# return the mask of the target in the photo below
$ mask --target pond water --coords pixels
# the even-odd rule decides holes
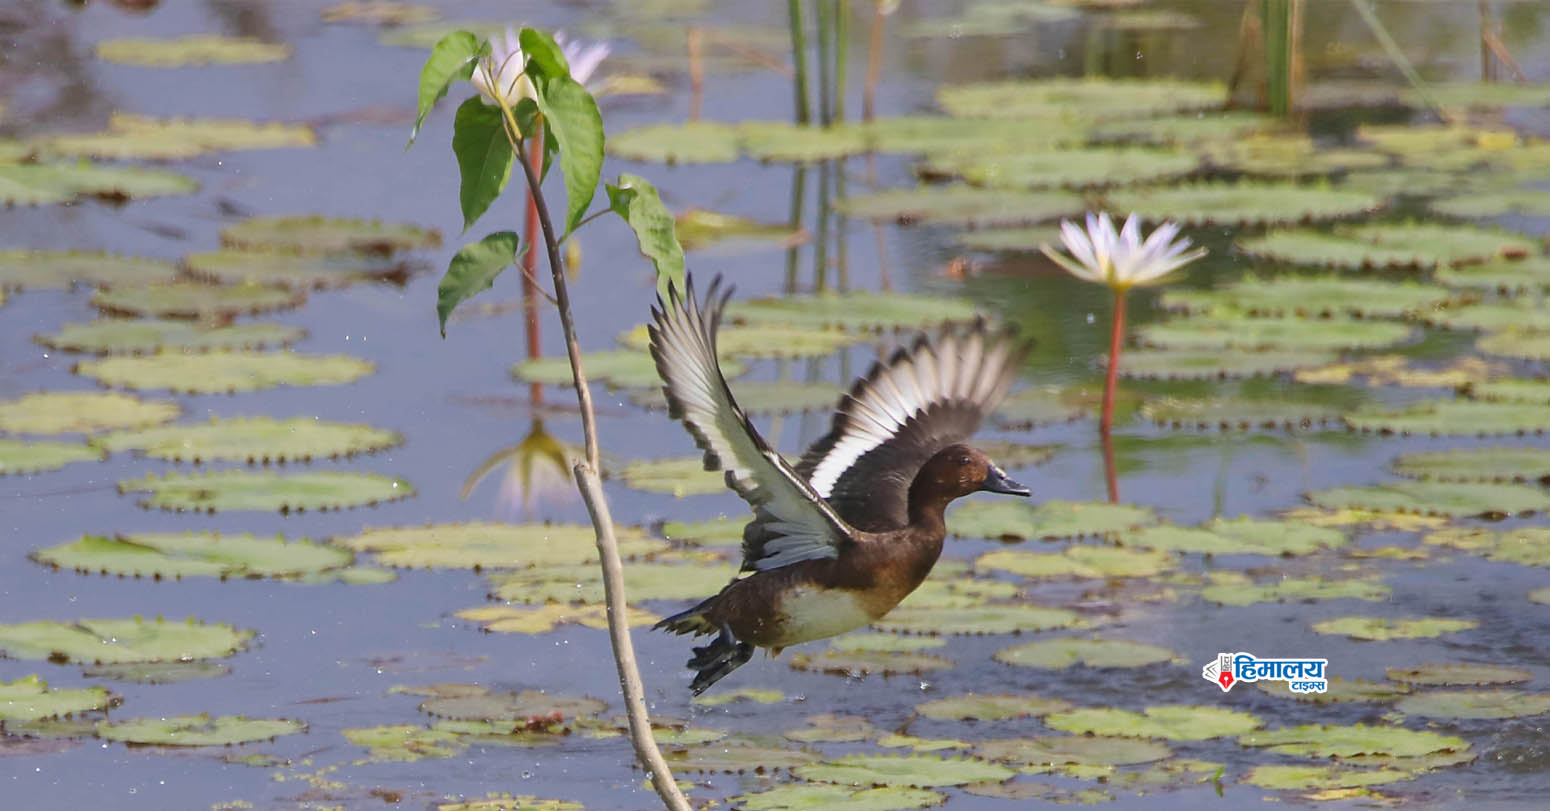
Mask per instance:
[[[927,632],[963,605],[1035,605],[1074,613],[1016,636],[980,619],[928,649],[930,673],[848,676],[793,669],[794,654],[823,655],[824,642],[749,663],[711,691],[776,690],[774,702],[691,703],[686,640],[638,629],[635,638],[652,711],[668,721],[830,762],[853,753],[911,755],[889,732],[956,742],[926,757],[973,755],[986,741],[1119,730],[1047,708],[999,721],[922,717],[918,704],[968,693],[1031,696],[1088,708],[1210,707],[1238,711],[1220,732],[1189,710],[1162,752],[1125,760],[1111,751],[1015,780],[1045,784],[1016,800],[945,784],[913,800],[975,809],[1049,800],[1169,808],[1272,802],[1536,808],[1549,789],[1550,555],[1536,467],[1527,482],[1360,493],[1343,514],[1334,488],[1398,484],[1397,456],[1459,448],[1545,448],[1545,399],[1407,424],[1394,410],[1466,398],[1492,380],[1542,377],[1550,352],[1532,344],[1550,273],[1540,266],[1550,207],[1537,198],[1467,218],[1437,214],[1431,202],[1454,193],[1543,186],[1550,164],[1529,139],[1550,135],[1550,96],[1467,111],[1468,133],[1427,146],[1386,146],[1435,123],[1349,4],[1315,0],[1305,10],[1312,147],[1221,130],[1171,147],[1196,168],[1159,174],[1269,183],[1296,176],[1324,190],[1407,189],[1314,221],[1342,220],[1344,251],[1412,250],[1420,259],[1342,277],[1430,285],[1432,301],[1387,310],[1379,292],[1338,287],[1317,300],[1270,292],[1285,309],[1326,307],[1412,327],[1388,345],[1272,364],[1268,377],[1219,379],[1213,367],[1247,355],[1241,341],[1202,338],[1210,374],[1196,381],[1123,379],[1112,463],[1118,500],[1154,511],[1104,533],[1011,543],[974,537],[949,540],[933,597],[906,625]],[[39,565],[35,552],[88,536],[213,532],[327,541],[377,528],[494,520],[586,523],[585,509],[561,486],[514,505],[506,462],[463,494],[482,462],[524,441],[537,421],[562,443],[582,441],[569,388],[516,383],[508,369],[525,355],[518,274],[508,272],[438,335],[434,308],[439,271],[462,242],[522,223],[514,194],[463,237],[450,124],[461,87],[430,116],[415,148],[403,151],[423,49],[382,42],[408,29],[323,21],[322,6],[214,0],[148,9],[17,0],[1,12],[0,127],[13,139],[102,131],[112,113],[304,123],[316,133],[315,147],[214,152],[143,164],[195,178],[198,192],[111,203],[93,199],[7,208],[0,225],[5,250],[90,251],[173,260],[222,247],[222,230],[253,217],[308,215],[403,222],[440,230],[442,245],[410,253],[426,272],[310,293],[304,306],[241,319],[303,327],[296,353],[359,357],[376,370],[349,383],[202,395],[116,388],[180,406],[176,425],[255,415],[366,424],[402,434],[402,443],[371,454],[267,466],[284,474],[342,471],[403,477],[412,497],[345,510],[179,512],[144,509],[120,480],[247,467],[223,460],[197,466],[124,450],[44,472],[0,475],[0,624],[136,617],[223,623],[258,634],[213,671],[165,684],[103,677],[94,666],[6,649],[0,683],[38,675],[54,689],[106,686],[122,703],[87,722],[196,715],[297,719],[307,731],[234,747],[140,746],[108,741],[87,724],[63,731],[7,722],[0,763],[9,802],[24,808],[424,807],[508,792],[614,809],[657,804],[616,725],[622,710],[605,632],[571,623],[543,633],[490,633],[458,612],[492,606],[501,571],[413,565],[386,582],[297,582],[293,579],[104,576]],[[822,165],[742,160],[677,166],[611,157],[603,175],[644,174],[676,212],[698,208],[786,224],[798,184],[803,245],[762,240],[689,253],[692,272],[726,274],[742,300],[829,289],[920,293],[1015,324],[1037,342],[1018,387],[1045,392],[1036,428],[998,419],[979,439],[1052,446],[1039,465],[1008,465],[1039,501],[1105,502],[1110,496],[1095,410],[1109,334],[1109,292],[1071,279],[1032,248],[980,251],[963,243],[990,230],[835,215],[835,198],[915,185],[920,155],[884,154]],[[1084,75],[1222,82],[1235,70],[1242,3],[1033,4],[1006,18],[1008,4],[905,3],[887,20],[878,116],[939,115],[938,90],[1000,79]],[[790,67],[784,3],[444,3],[443,20],[522,21],[611,39],[617,53],[602,75],[654,76],[663,93],[606,95],[601,105],[609,134],[689,119],[697,102],[708,121],[791,120],[792,80],[760,62]],[[1185,232],[1212,252],[1169,286],[1132,293],[1130,336],[1168,344],[1157,324],[1196,321],[1168,312],[1162,297],[1226,288],[1245,275],[1304,277],[1334,274],[1255,255],[1252,240],[1307,219],[1266,189],[1249,201],[1169,201],[1120,187],[1111,204],[1195,221]],[[33,340],[99,316],[89,284],[66,289],[7,289],[0,315],[0,402],[43,391],[103,391],[75,365],[93,359]],[[573,291],[584,350],[607,351],[647,315],[655,280],[625,227],[607,219],[580,232]],[[566,735],[432,734],[422,692],[450,683],[606,701]],[[1468,104],[1481,59],[1476,4],[1377,2],[1376,13],[1446,105]],[[1329,676],[1387,684],[1374,700],[1315,704],[1241,685],[1226,693],[1198,675],[1220,652],[1328,660]],[[278,62],[171,68],[112,63],[95,50],[105,40],[192,34],[246,36],[288,47]],[[689,437],[660,412],[599,381],[600,436],[611,469],[691,453]],[[708,493],[676,497],[609,480],[615,520],[661,538],[661,522],[741,517],[744,506],[708,474]],[[1025,668],[991,658],[1012,645],[1070,637],[1151,643],[1169,655],[1143,667]],[[885,331],[816,357],[748,360],[745,380],[845,385],[898,339]],[[1306,724],[1379,725],[1449,737],[1443,742],[1272,753],[1239,737]],[[1528,79],[1550,78],[1550,13],[1536,3],[1494,3],[1504,45]],[[1138,525],[1193,527],[1217,519],[1286,517],[1336,528],[1336,540],[1282,554],[1271,525],[1183,540]],[[726,800],[800,779],[754,760],[742,774],[680,770],[692,798]],[[1343,617],[1465,620],[1437,635],[1375,641],[1313,627]],[[1520,308],[1508,348],[1496,351],[1455,319],[1499,301]],[[790,456],[828,427],[824,409],[757,420]],[[1246,430],[1168,426],[1146,418],[1196,409],[1298,424]],[[1353,596],[1222,597],[1224,586],[1306,586],[1313,578],[1364,583]],[[1076,569],[1047,557],[1116,545],[1154,563],[1144,571]],[[999,148],[1037,152],[1061,128],[1096,132],[1079,105],[1068,119],[1033,119]],[[848,113],[858,115],[871,10],[858,3],[850,22]],[[680,43],[687,20],[705,26],[704,99],[694,101]],[[1460,277],[1503,249],[1512,256],[1513,297]],[[1463,230],[1362,240],[1343,226],[1420,221]],[[955,517],[1015,534],[1033,515],[960,505]],[[1048,202],[1051,216],[1017,214],[1010,203],[976,219],[1028,222],[1079,214],[1087,203]],[[825,713],[853,716],[847,734],[783,737]],[[735,550],[712,544],[658,557],[701,569]],[[1296,786],[1275,786],[1265,767],[1331,767]],[[1481,691],[1484,712],[1406,698]],[[983,555],[1038,552],[1011,567],[1055,567],[1052,576],[1023,577]],[[948,172],[1002,171],[991,143]],[[80,443],[83,435],[14,429],[0,437]],[[559,353],[559,323],[543,308],[544,354]],[[1257,328],[1217,300],[1228,334]],[[362,580],[383,577],[375,552],[358,552]],[[1441,664],[1495,666],[1417,675],[1400,671]],[[401,745],[369,749],[362,729],[377,732]],[[643,601],[662,616],[686,599]],[[968,118],[964,138],[997,126]],[[1499,460],[1479,476],[1513,475]]]

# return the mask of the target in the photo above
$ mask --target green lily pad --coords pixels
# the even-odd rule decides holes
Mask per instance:
[[[34,473],[55,470],[73,462],[86,461],[100,461],[104,456],[102,452],[85,444],[56,442],[11,440],[0,438],[0,475]]]
[[[945,803],[946,797],[938,792],[925,789],[897,786],[888,786],[857,790],[853,788],[827,784],[779,786],[775,788],[734,798],[737,807],[757,811],[801,811],[839,807],[861,811],[890,811],[925,808]]]
[[[271,352],[234,351],[191,355],[165,353],[138,357],[111,357],[79,363],[75,371],[107,385],[141,390],[166,389],[194,394],[232,393],[284,386],[331,385],[350,383],[373,372],[376,367],[372,362],[345,355],[304,355],[287,351]]]
[[[1147,507],[1099,502],[1077,502],[1050,500],[1031,508],[1024,504],[1013,502],[968,502],[953,508],[948,521],[951,532],[961,537],[980,537],[996,539],[1054,539],[1113,534],[1156,522],[1157,518],[1153,510]]]
[[[1240,312],[1258,316],[1283,316],[1290,315],[1328,317],[1339,313],[1367,317],[1395,317],[1434,306],[1448,299],[1451,294],[1446,289],[1414,282],[1389,282],[1333,276],[1278,276],[1262,277],[1249,275],[1232,284],[1215,290],[1195,291],[1168,291],[1163,296],[1161,302],[1164,307],[1202,313],[1230,315]]]
[[[1428,206],[1434,213],[1461,218],[1484,218],[1510,215],[1529,216],[1550,216],[1550,192],[1528,189],[1507,189],[1501,190],[1478,192],[1432,201]]]
[[[1337,227],[1330,233],[1305,230],[1274,231],[1263,237],[1239,241],[1239,249],[1252,256],[1286,262],[1349,269],[1376,268],[1409,268],[1428,269],[1441,265],[1476,263],[1504,257],[1519,257],[1537,253],[1537,248],[1532,242],[1513,234],[1466,226],[1431,223],[1385,223]]]
[[[714,248],[724,254],[729,246],[764,245],[777,246],[794,244],[805,236],[803,231],[786,223],[765,223],[750,218],[697,208],[691,208],[675,218],[675,234],[686,252]]]
[[[777,415],[829,410],[835,406],[842,391],[834,386],[824,383],[805,383],[793,381],[743,381],[731,385],[732,392],[745,413],[752,415]],[[666,402],[659,389],[643,389],[629,392],[629,399],[638,405],[658,410],[666,410]],[[740,539],[741,526],[738,531]]]
[[[1316,505],[1330,509],[1354,508],[1379,512],[1391,512],[1460,517],[1508,515],[1550,509],[1550,500],[1541,489],[1522,485],[1424,482],[1394,482],[1382,485],[1340,487],[1312,492],[1307,497]]]
[[[95,665],[83,669],[83,675],[89,678],[100,678],[133,683],[158,685],[180,683],[186,681],[224,677],[230,673],[230,667],[223,663],[206,661],[108,664]]]
[[[1125,640],[1066,638],[1057,638],[1032,642],[999,650],[991,658],[1009,665],[1050,670],[1060,670],[1078,664],[1093,668],[1136,668],[1167,662],[1174,657],[1174,653],[1168,649],[1153,645]]]
[[[1283,125],[1278,119],[1263,114],[1244,111],[1215,111],[1171,116],[1143,117],[1101,123],[1091,131],[1094,139],[1104,142],[1114,141],[1135,142],[1156,145],[1192,145],[1230,140],[1273,131]]]
[[[275,123],[262,124],[238,119],[160,119],[118,112],[110,117],[106,132],[50,135],[35,140],[37,147],[46,154],[120,160],[178,160],[215,152],[316,146],[316,134],[306,125]]]
[[[153,458],[200,463],[212,461],[245,461],[249,464],[306,461],[324,458],[336,459],[386,449],[402,443],[402,435],[367,425],[325,422],[310,418],[275,419],[267,417],[216,418],[205,424],[176,424],[115,433],[92,440],[93,446],[109,452],[138,451]]]
[[[1377,617],[1349,616],[1318,622],[1312,625],[1313,630],[1321,634],[1342,635],[1357,639],[1380,641],[1399,639],[1433,638],[1446,634],[1474,628],[1479,625],[1478,621],[1437,618],[1413,619],[1396,619]]]
[[[983,607],[994,601],[1018,597],[1019,589],[1017,584],[1001,580],[979,579],[968,577],[968,567],[955,560],[939,561],[931,577],[901,602],[901,607],[907,609],[950,609]]]
[[[814,753],[801,749],[759,744],[736,737],[706,744],[669,749],[663,755],[675,771],[694,772],[729,773],[756,772],[762,774],[770,770],[789,769],[819,762],[821,758]]]
[[[556,602],[602,604],[604,595],[601,571],[595,562],[560,566],[542,566],[490,577],[493,597],[508,602],[536,604]],[[625,588],[632,601],[653,600],[685,600],[716,592],[737,576],[737,568],[729,564],[701,565],[642,562],[631,562],[624,572]]]
[[[1445,451],[1407,454],[1395,460],[1393,469],[1400,475],[1425,480],[1448,481],[1539,481],[1550,477],[1550,449],[1519,447],[1491,447],[1487,448],[1462,448]]]
[[[1381,206],[1380,198],[1363,192],[1320,186],[1249,182],[1204,182],[1188,185],[1115,191],[1107,197],[1110,209],[1134,212],[1149,222],[1173,221],[1196,226],[1289,224],[1333,219],[1365,213]]]
[[[1432,325],[1459,330],[1495,332],[1505,330],[1519,330],[1525,332],[1535,332],[1550,322],[1550,310],[1540,306],[1538,302],[1519,299],[1493,302],[1471,302],[1431,310],[1422,314],[1423,320]]]
[[[1533,694],[1509,690],[1492,690],[1488,691],[1433,691],[1405,697],[1396,704],[1396,709],[1405,714],[1437,718],[1470,719],[1495,719],[1529,717],[1550,713],[1550,694]]]
[[[138,502],[148,508],[178,511],[278,511],[286,513],[310,510],[329,511],[361,506],[371,506],[412,496],[415,490],[405,479],[375,474],[334,471],[315,471],[287,474],[264,471],[220,471],[123,480],[118,485],[120,493],[143,492],[149,494]]]
[[[289,216],[252,218],[221,230],[221,242],[226,248],[259,249],[305,253],[330,254],[351,252],[372,255],[388,255],[402,251],[435,249],[441,245],[440,231],[402,223],[386,223],[376,220],[329,218],[314,216]]]
[[[1161,705],[1147,708],[1141,713],[1112,708],[1085,708],[1049,715],[1044,723],[1053,729],[1080,734],[1106,735],[1122,737],[1155,738],[1189,741],[1244,734],[1263,725],[1261,720],[1251,714],[1210,706]]]
[[[342,734],[352,744],[368,747],[372,758],[379,761],[398,762],[409,762],[423,759],[452,757],[467,747],[461,736],[449,731],[410,725],[385,725],[376,727],[343,729]]]
[[[108,709],[118,702],[104,687],[93,687],[74,689],[51,689],[47,683],[34,674],[11,682],[0,682],[0,722],[32,721]]]
[[[136,719],[99,723],[97,730],[98,736],[105,740],[132,744],[168,746],[227,746],[269,740],[282,736],[306,731],[307,725],[299,721],[284,719],[253,719],[242,716],[219,716],[199,715]]]
[[[793,124],[779,121],[747,121],[736,126],[742,150],[751,157],[764,161],[808,163],[841,158],[867,151],[867,141],[862,130],[842,126],[826,128]]]
[[[839,203],[840,210],[847,215],[864,219],[910,224],[954,225],[972,227],[1030,225],[1080,213],[1086,205],[1080,196],[1066,192],[982,188],[964,185],[932,186],[909,189],[895,189],[844,198]]]
[[[517,524],[475,522],[394,528],[373,528],[347,538],[336,538],[333,542],[353,550],[375,552],[382,564],[404,568],[517,568],[595,564],[598,560],[594,531],[590,525],[568,524]],[[618,525],[615,532],[621,555],[628,557],[641,556],[667,550],[667,543],[648,536],[638,528]]]
[[[1330,676],[1327,680],[1327,690],[1322,693],[1311,692],[1299,693],[1292,692],[1286,681],[1260,681],[1253,683],[1260,691],[1278,697],[1314,703],[1369,702],[1389,702],[1403,697],[1410,692],[1410,688],[1403,684],[1383,683],[1360,680],[1348,680]]]
[[[1008,144],[1018,144],[1025,148],[1081,144],[1087,140],[1084,128],[1076,122],[1065,123],[1046,120],[1032,121],[1013,119],[966,122],[961,119],[941,116],[902,116],[877,119],[861,127],[866,134],[871,151],[888,154],[910,154],[933,155],[951,152],[971,152],[977,149],[1005,149]]]
[[[1068,610],[1017,603],[953,607],[900,606],[873,624],[874,628],[884,631],[921,634],[954,634],[975,635],[1024,632],[1082,626],[1086,624],[1077,613]]]
[[[1417,757],[1437,752],[1469,749],[1470,744],[1461,738],[1391,726],[1372,726],[1364,724],[1345,726],[1307,724],[1300,726],[1258,731],[1241,736],[1238,741],[1242,746],[1269,747],[1268,751],[1280,754],[1326,759],[1378,754],[1406,757]]]
[[[1034,553],[1022,550],[996,550],[983,555],[974,562],[977,569],[995,569],[1030,578],[1103,578],[1150,577],[1173,568],[1175,562],[1172,556],[1164,552],[1146,552],[1108,547],[1075,545],[1067,547],[1057,554]]]
[[[1137,413],[1157,424],[1175,427],[1216,428],[1223,430],[1272,429],[1281,428],[1289,430],[1314,428],[1340,419],[1343,409],[1337,406],[1312,402],[1300,402],[1294,398],[1270,399],[1244,398],[1170,398],[1145,400]]]
[[[1242,782],[1272,790],[1344,789],[1391,783],[1415,778],[1415,773],[1390,769],[1357,769],[1335,766],[1256,765],[1244,778]]]
[[[120,286],[98,292],[92,299],[93,306],[110,313],[138,317],[159,317],[198,318],[210,320],[223,319],[242,314],[251,315],[297,307],[306,300],[304,295],[277,287],[252,284],[224,287],[194,282],[183,281],[142,287]]]
[[[1183,176],[1194,172],[1200,165],[1199,157],[1191,153],[1144,148],[1074,148],[1027,151],[955,151],[929,159],[923,169],[927,174],[939,176],[958,176],[975,186],[1034,189],[1051,188],[1079,189],[1133,184]]]
[[[951,115],[969,118],[1003,118],[1060,119],[1074,116],[1090,120],[1123,119],[1188,111],[1209,111],[1223,107],[1227,98],[1226,88],[1220,83],[1150,78],[1146,79],[1054,78],[943,85],[937,92],[938,103]]]
[[[1539,361],[1550,360],[1550,332],[1510,330],[1485,335],[1476,341],[1476,348],[1483,353]]]
[[[1463,176],[1440,168],[1403,166],[1397,167],[1381,167],[1372,169],[1351,171],[1344,174],[1339,182],[1342,187],[1372,193],[1386,198],[1407,197],[1429,197],[1453,194],[1476,187],[1471,182],[1473,176]],[[1483,177],[1478,185],[1489,188],[1500,183],[1498,179]]]
[[[1136,332],[1140,342],[1150,346],[1179,349],[1269,349],[1313,351],[1385,347],[1408,340],[1415,330],[1409,325],[1390,322],[1341,318],[1319,320],[1211,317],[1192,317],[1147,325]]]
[[[1456,685],[1486,685],[1519,683],[1531,680],[1534,676],[1530,670],[1494,665],[1467,663],[1425,664],[1411,668],[1386,668],[1386,674],[1389,679],[1409,684],[1431,686]]]
[[[873,330],[896,328],[922,328],[944,321],[970,319],[976,314],[973,303],[964,299],[920,294],[857,291],[848,293],[825,293],[734,301],[727,309],[727,318],[737,323],[785,325],[789,328]]]
[[[196,278],[216,284],[255,285],[276,285],[295,290],[317,290],[344,287],[358,282],[380,280],[401,280],[407,277],[411,269],[408,265],[368,254],[348,253],[298,254],[285,250],[243,249],[188,254],[183,260],[186,271]]]
[[[573,697],[536,690],[524,690],[519,692],[496,693],[467,691],[463,694],[432,697],[420,705],[420,710],[438,718],[466,721],[513,721],[524,723],[536,720],[556,720],[596,715],[606,708],[606,702],[588,697]]]
[[[306,332],[303,328],[275,323],[232,324],[220,326],[179,320],[103,319],[97,321],[64,324],[58,333],[34,337],[42,345],[58,350],[96,354],[142,354],[160,351],[179,352],[198,352],[214,350],[251,350],[288,345],[304,337]]]
[[[603,631],[609,627],[606,606],[599,604],[547,604],[534,607],[523,607],[506,605],[484,606],[459,611],[453,616],[476,623],[484,630],[497,633],[545,634],[561,626],[574,624]],[[649,612],[631,607],[625,621],[632,627],[652,625],[662,618]]]
[[[1380,405],[1363,406],[1345,415],[1345,421],[1350,427],[1360,430],[1387,433],[1414,434],[1437,436],[1450,435],[1479,436],[1510,434],[1537,433],[1550,429],[1550,413],[1539,404],[1486,402],[1463,400],[1424,400],[1395,409],[1387,409]]]
[[[832,639],[830,646],[832,650],[847,653],[907,653],[944,647],[946,643],[944,639],[929,637],[912,637],[893,634],[869,633],[849,633]]]
[[[139,577],[215,576],[220,577],[297,577],[347,566],[353,562],[353,553],[347,549],[304,541],[287,542],[282,538],[261,538],[246,534],[224,534],[205,532],[181,534],[161,533],[140,533],[112,538],[88,535],[70,543],[35,550],[30,556],[39,563],[78,571]]]
[[[1198,528],[1163,525],[1140,528],[1123,534],[1119,541],[1124,545],[1165,551],[1217,555],[1238,555],[1243,554],[1276,555],[1308,554],[1322,548],[1343,545],[1346,539],[1340,531],[1289,522],[1263,521],[1242,518]]]
[[[1533,602],[1541,604],[1550,605],[1550,587],[1537,589],[1529,593],[1528,598]]]
[[[772,704],[784,700],[784,694],[778,690],[763,688],[737,688],[706,695],[694,696],[690,702],[697,706],[708,707],[721,706],[742,701],[747,701],[760,704]]]
[[[1264,376],[1324,365],[1334,360],[1336,356],[1326,352],[1282,350],[1226,353],[1203,350],[1137,350],[1121,354],[1119,372],[1122,376],[1146,379],[1221,379]]]
[[[1474,551],[1483,551],[1487,558],[1494,561],[1536,566],[1550,567],[1550,529],[1542,527],[1520,527],[1498,532],[1477,528],[1461,528],[1443,529],[1427,536],[1425,540],[1428,545],[1442,545]]]
[[[864,717],[851,715],[837,715],[829,712],[806,717],[807,727],[788,731],[783,734],[786,739],[803,743],[836,742],[858,742],[871,739],[876,733],[876,729]]]
[[[1425,107],[1434,103],[1447,107],[1456,107],[1474,109],[1494,109],[1506,107],[1541,107],[1550,104],[1550,88],[1541,83],[1488,83],[1472,81],[1427,83],[1425,94],[1411,89],[1402,92],[1402,98],[1406,104],[1417,107]]]
[[[178,270],[174,263],[158,259],[120,256],[105,253],[44,251],[2,251],[0,255],[0,290],[39,289],[66,289],[79,283],[105,286],[128,285],[146,285],[173,281]]]
[[[827,650],[816,654],[801,653],[794,655],[790,661],[790,666],[797,670],[826,673],[854,678],[869,675],[883,675],[920,674],[949,669],[956,665],[952,660],[938,655],[916,652],[866,651],[853,652],[838,650]]]
[[[994,412],[997,420],[1007,428],[1024,429],[1073,421],[1087,415],[1088,406],[1079,400],[1064,397],[1047,389],[1033,388],[1014,394],[1006,398]]]
[[[0,431],[22,434],[88,433],[115,428],[132,428],[156,425],[176,418],[182,409],[175,401],[143,400],[129,395],[105,392],[39,392],[8,401],[0,401]]]
[[[928,755],[878,755],[852,754],[831,761],[797,767],[795,774],[804,779],[850,785],[933,787],[963,785],[969,783],[1006,780],[1015,775],[1014,771],[998,764],[971,758],[940,758]]]
[[[1207,586],[1201,592],[1202,599],[1224,605],[1241,606],[1255,603],[1339,599],[1357,599],[1371,601],[1388,600],[1393,590],[1381,584],[1357,578],[1329,580],[1317,576],[1307,577],[1286,577],[1266,584],[1224,583]]]
[[[1438,282],[1452,287],[1493,289],[1507,295],[1550,288],[1550,258],[1532,257],[1517,259],[1495,259],[1479,264],[1439,267],[1433,276]]]
[[[1503,378],[1495,380],[1475,382],[1469,385],[1468,394],[1473,399],[1497,402],[1514,402],[1550,405],[1550,379]]]
[[[192,193],[199,188],[198,182],[184,175],[163,170],[138,167],[104,166],[83,162],[78,163],[26,164],[0,164],[0,202],[12,205],[26,205],[30,206],[70,202],[81,197],[96,197],[112,202]]]
[[[191,618],[186,622],[134,619],[87,619],[71,623],[44,621],[0,625],[0,647],[9,657],[89,664],[186,661],[230,656],[245,646],[256,632],[236,629],[229,625],[197,623]]]
[[[603,381],[613,386],[624,387],[659,387],[662,381],[649,352],[622,349],[583,353],[582,358],[583,370],[590,381]],[[557,385],[572,385],[573,377],[568,358],[564,356],[548,356],[521,362],[511,367],[511,374],[522,381]],[[734,359],[722,358],[719,364],[723,375],[730,379],[745,372],[747,367]]]
[[[703,459],[700,455],[649,460],[634,460],[625,465],[620,474],[624,481],[632,488],[649,492],[669,494],[677,498],[692,495],[707,495],[723,492],[726,488],[724,473],[705,470]]]
[[[1038,251],[1043,244],[1056,245],[1061,244],[1059,228],[1051,225],[1014,228],[998,228],[964,231],[954,236],[955,242],[961,247],[967,250],[994,252],[1002,251],[1033,252]]]
[[[609,134],[605,143],[610,155],[636,161],[665,163],[669,165],[682,164],[731,162],[738,158],[738,132],[733,126],[715,122],[689,122],[679,125],[653,125]]]
[[[1048,699],[1031,695],[982,695],[970,693],[964,695],[932,700],[916,705],[915,712],[920,716],[937,720],[992,721],[1041,716],[1072,709],[1071,702],[1059,699]],[[997,759],[1004,759],[993,755],[987,755]]]
[[[230,37],[208,34],[195,34],[169,39],[139,38],[135,37],[104,40],[97,43],[95,50],[97,57],[105,61],[119,64],[149,67],[176,67],[229,64],[245,64],[280,61],[289,57],[291,48],[281,43],[270,43],[251,37]]]
[[[990,759],[1046,769],[1063,766],[1110,766],[1131,765],[1158,761],[1172,756],[1173,752],[1165,745],[1151,740],[1139,740],[1133,737],[1099,736],[1048,736],[1031,738],[989,739],[976,744],[976,751]]]
[[[808,328],[770,323],[758,323],[731,326],[720,330],[717,335],[717,355],[724,357],[791,358],[828,355],[859,340],[861,336],[830,330],[815,330]],[[638,325],[619,336],[620,344],[644,353],[649,350],[650,340],[646,325]]]

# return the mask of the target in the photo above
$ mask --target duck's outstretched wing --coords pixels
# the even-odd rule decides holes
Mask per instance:
[[[846,522],[863,531],[884,531],[908,525],[908,490],[918,470],[940,450],[968,439],[1005,396],[1032,342],[1018,342],[1010,330],[992,331],[981,319],[968,324],[946,325],[933,337],[925,334],[884,361],[879,361],[840,398],[830,432],[811,445],[795,468]]]
[[[767,570],[810,559],[833,558],[851,541],[851,529],[795,471],[761,438],[730,392],[717,362],[716,333],[730,289],[721,292],[719,276],[711,285],[703,307],[695,297],[691,279],[684,299],[669,285],[668,299],[652,309],[653,323],[648,326],[650,349],[663,382],[670,416],[682,420],[704,454],[706,470],[725,470],[726,484],[752,506],[755,516],[744,533],[744,570]]]

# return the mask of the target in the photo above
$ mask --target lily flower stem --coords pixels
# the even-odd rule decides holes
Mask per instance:
[[[541,355],[540,319],[538,313],[538,297],[539,291],[536,280],[537,253],[535,247],[539,232],[538,207],[534,198],[530,193],[526,198],[524,243],[527,247],[521,259],[523,272],[522,299],[528,358],[533,359]],[[540,130],[529,137],[527,161],[538,171],[543,159],[543,136]],[[541,384],[533,383],[531,396],[535,403],[541,399]]]
[[[594,408],[583,366],[559,245],[542,192],[538,170],[527,159],[521,161],[543,236],[582,420],[586,459],[575,464],[572,471],[594,526],[602,570],[609,632],[628,721],[630,738],[638,760],[649,772],[651,783],[666,808],[677,811],[690,809],[657,745],[652,730],[630,632],[621,561],[611,517],[599,475],[600,457]]]
[[[1107,436],[1112,428],[1118,365],[1123,341],[1126,307],[1126,291],[1122,289],[1115,290],[1109,354],[1105,382],[1100,423],[1100,431]]]

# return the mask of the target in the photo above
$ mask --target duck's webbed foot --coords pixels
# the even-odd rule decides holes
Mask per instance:
[[[719,635],[709,645],[693,648],[694,657],[686,663],[689,668],[698,672],[691,684],[691,690],[697,697],[722,678],[748,661],[753,656],[754,644],[736,641],[729,627],[723,624]]]

